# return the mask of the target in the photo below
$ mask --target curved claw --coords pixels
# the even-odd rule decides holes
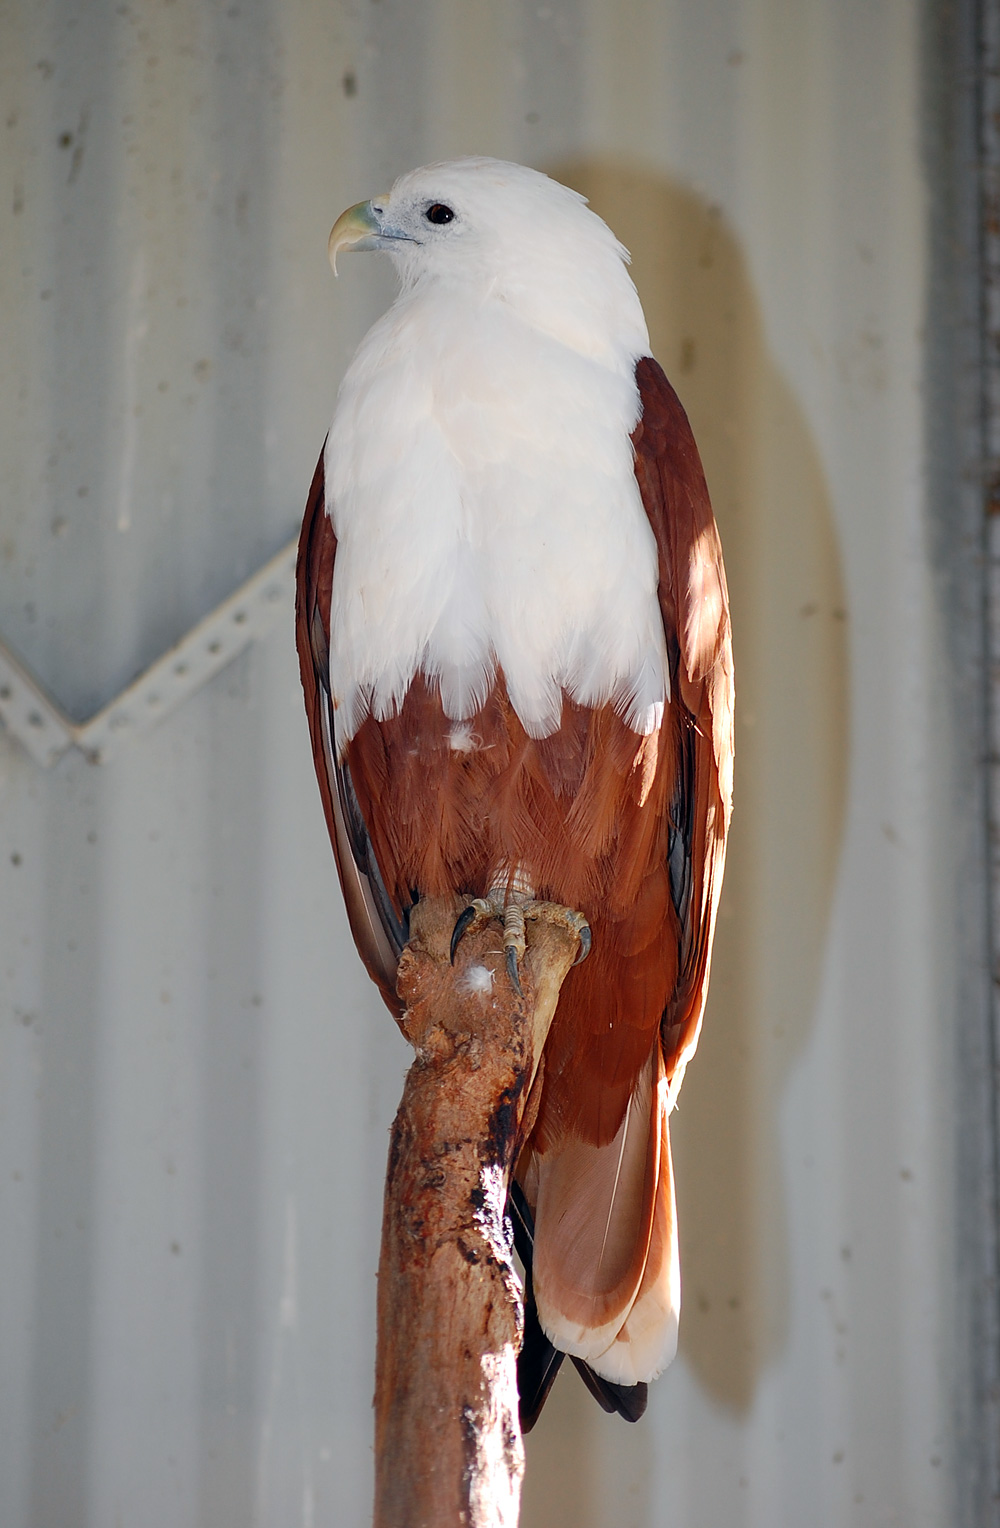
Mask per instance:
[[[505,952],[505,960],[506,970],[511,983],[518,996],[524,996],[519,978],[517,952],[513,945],[507,945]]]
[[[579,951],[572,965],[577,966],[583,963],[590,954],[592,946],[592,935],[588,923],[584,923],[578,931],[579,943]]]
[[[476,916],[476,908],[474,904],[470,904],[463,911],[457,919],[453,928],[450,944],[450,963],[454,964],[459,943]]]

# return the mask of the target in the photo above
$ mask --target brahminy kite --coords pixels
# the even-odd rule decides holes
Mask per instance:
[[[298,569],[297,635],[316,769],[355,941],[390,1010],[401,1011],[394,980],[414,900],[460,893],[475,916],[505,920],[516,982],[517,922],[542,902],[562,904],[589,954],[567,976],[544,1050],[536,1121],[518,1163],[510,1203],[520,1252],[529,1269],[528,1330],[519,1374],[524,1422],[533,1422],[563,1353],[571,1355],[603,1403],[633,1418],[676,1349],[680,1288],[668,1119],[702,1023],[731,806],[734,690],[728,599],[721,547],[695,442],[685,412],[655,359],[623,247],[580,195],[532,169],[487,158],[465,158],[417,169],[337,219],[328,251],[384,250],[398,271],[400,295],[364,338],[346,373],[305,514]]]

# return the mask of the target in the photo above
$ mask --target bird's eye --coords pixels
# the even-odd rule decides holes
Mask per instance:
[[[455,212],[445,204],[435,203],[428,208],[425,213],[427,220],[436,225],[441,225],[449,223],[455,218]]]

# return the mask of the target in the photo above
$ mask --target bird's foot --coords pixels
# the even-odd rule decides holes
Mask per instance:
[[[561,924],[575,934],[579,942],[579,951],[574,964],[580,964],[590,952],[592,940],[589,924],[582,913],[556,903],[519,898],[506,901],[496,893],[487,898],[477,898],[466,907],[455,922],[450,945],[450,957],[453,964],[459,944],[469,930],[495,920],[502,924],[505,965],[510,981],[519,996],[522,992],[519,976],[519,966],[526,949],[525,922],[536,921]]]
[[[494,898],[478,898],[470,902],[456,920],[452,932],[450,944],[450,961],[454,963],[459,944],[464,936],[471,930],[477,930],[495,919],[503,920],[503,905]]]

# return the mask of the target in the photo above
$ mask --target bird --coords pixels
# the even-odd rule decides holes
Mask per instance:
[[[721,543],[691,425],[651,348],[626,249],[580,194],[533,168],[482,156],[422,166],[338,217],[328,243],[334,274],[342,252],[384,251],[396,269],[399,295],[363,338],[345,373],[306,505],[297,566],[297,645],[316,770],[354,940],[389,1009],[401,1013],[394,979],[416,900],[459,895],[471,919],[503,921],[510,974],[517,983],[520,921],[563,907],[587,957],[568,972],[544,1047],[534,1125],[517,1161],[509,1205],[518,1251],[527,1270],[526,1334],[518,1371],[523,1426],[533,1425],[563,1356],[571,1357],[603,1405],[633,1420],[676,1350],[681,1284],[668,1120],[701,1030],[732,804],[734,680],[729,602]]]

